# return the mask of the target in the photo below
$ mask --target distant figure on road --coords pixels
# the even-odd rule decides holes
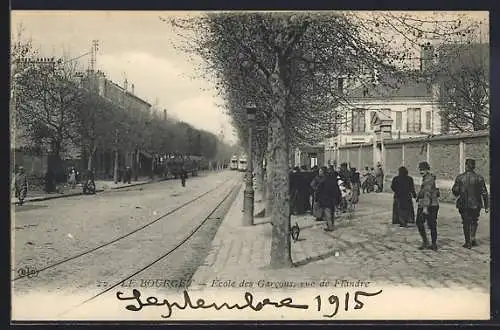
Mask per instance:
[[[484,177],[474,172],[476,164],[474,159],[467,159],[465,163],[465,172],[457,176],[451,191],[457,198],[456,205],[462,218],[463,230],[465,241],[464,247],[469,249],[473,246],[477,246],[476,234],[478,226],[478,219],[483,205],[486,213],[489,211],[489,199]]]
[[[382,192],[383,190],[384,178],[384,174],[381,163],[379,161],[375,170],[375,176],[377,188],[377,191],[375,192]]]
[[[76,170],[73,168],[71,168],[68,177],[68,183],[70,187],[74,189],[76,185]]]
[[[18,197],[18,203],[19,205],[23,205],[25,197],[26,197],[27,193],[28,185],[27,176],[24,170],[23,166],[19,166],[15,178],[15,195],[17,199]]]
[[[398,176],[394,177],[391,184],[391,188],[394,193],[393,212],[392,223],[401,225],[399,227],[407,227],[407,224],[414,222],[414,217],[413,198],[416,198],[416,194],[414,185],[414,181],[412,177],[408,175],[408,171],[406,167],[402,166],[399,170]]]
[[[439,209],[439,190],[436,185],[436,178],[434,174],[430,173],[430,165],[425,161],[420,163],[418,167],[421,175],[422,175],[422,181],[421,188],[417,196],[418,206],[416,224],[423,241],[422,245],[418,248],[421,250],[426,249],[431,249],[437,252],[437,217]],[[426,221],[431,233],[432,245],[429,245],[425,227],[424,225]]]
[[[188,175],[187,171],[183,168],[181,171],[180,175],[182,187],[185,187],[186,185],[186,180],[188,176]]]
[[[125,170],[124,171],[124,183],[126,183],[130,184],[131,182],[132,174],[132,170],[130,166],[126,166]]]

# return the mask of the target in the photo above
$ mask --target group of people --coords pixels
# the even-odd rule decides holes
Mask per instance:
[[[333,165],[326,167],[314,167],[310,170],[305,166],[300,167],[295,167],[290,174],[290,182],[291,210],[292,214],[299,214],[312,213],[317,221],[326,221],[326,231],[334,231],[334,220],[336,211],[346,213],[348,206],[354,207],[358,203],[361,187],[361,183],[360,174],[356,168],[349,168],[347,163],[343,163],[339,168],[335,169]]]
[[[361,176],[362,182],[362,193],[378,192],[382,192],[384,184],[384,172],[382,166],[380,162],[378,162],[376,168],[372,168],[366,167],[365,168]]]
[[[419,191],[416,192],[413,178],[409,176],[407,168],[400,166],[398,175],[392,179],[391,188],[394,193],[393,224],[399,223],[401,227],[407,227],[408,223],[415,222],[422,240],[419,250],[430,249],[437,251],[437,220],[439,209],[439,203],[440,191],[436,183],[436,176],[432,173],[428,162],[420,162],[418,166],[422,181]],[[476,237],[479,216],[482,208],[487,213],[489,209],[489,198],[484,178],[475,172],[475,159],[466,159],[465,164],[465,172],[457,176],[452,187],[452,194],[457,197],[456,206],[462,218],[462,225],[465,242],[462,246],[469,249],[478,244]],[[428,240],[425,223],[430,230],[431,242]],[[413,198],[417,203],[416,220],[413,205]]]

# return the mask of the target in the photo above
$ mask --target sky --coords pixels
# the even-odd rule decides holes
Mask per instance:
[[[72,59],[88,52],[94,39],[99,40],[99,50],[97,56],[96,68],[104,72],[108,78],[122,86],[126,77],[129,85],[134,84],[136,95],[153,104],[157,104],[160,109],[167,109],[168,114],[189,123],[198,128],[206,130],[218,135],[222,127],[225,141],[231,143],[238,142],[228,116],[224,114],[225,110],[219,105],[223,103],[212,87],[211,83],[200,78],[193,79],[197,74],[192,61],[181,51],[174,49],[174,45],[183,42],[166,23],[159,19],[170,15],[188,15],[188,12],[171,12],[151,11],[147,12],[115,11],[12,11],[11,19],[12,35],[16,36],[18,27],[21,22],[24,28],[23,37],[32,39],[35,47],[40,50],[41,56],[57,57],[66,52]],[[78,61],[87,68],[89,61],[89,56],[84,56]],[[472,16],[479,15],[484,18],[487,12],[468,14]]]
[[[122,86],[126,77],[129,87],[134,84],[135,94],[153,104],[157,103],[160,109],[167,109],[167,113],[198,128],[203,129],[218,135],[223,128],[225,142],[234,143],[238,140],[233,131],[229,117],[224,114],[225,109],[221,108],[222,100],[218,98],[210,83],[199,78],[192,79],[198,75],[193,64],[182,51],[174,49],[173,44],[182,41],[166,23],[159,19],[172,14],[167,12],[88,11],[84,12],[58,11],[12,11],[11,22],[13,36],[17,35],[17,28],[22,22],[23,30],[23,38],[31,38],[35,47],[40,49],[41,56],[61,56],[66,52],[72,59],[90,51],[93,39],[99,40],[99,49],[96,62],[96,68],[104,72],[108,78]],[[88,67],[90,56],[83,56],[79,61],[83,66]]]

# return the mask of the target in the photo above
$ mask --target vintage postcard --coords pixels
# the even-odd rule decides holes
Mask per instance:
[[[341,11],[222,12],[136,11],[12,11],[11,18],[11,259],[12,321],[91,321],[344,320],[490,320],[490,191],[489,12]]]

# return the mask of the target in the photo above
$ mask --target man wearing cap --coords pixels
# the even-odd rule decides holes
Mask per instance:
[[[430,173],[430,165],[426,162],[421,162],[418,166],[420,173],[422,176],[422,182],[420,190],[417,195],[418,209],[417,208],[416,224],[423,241],[422,245],[418,248],[421,250],[426,249],[431,249],[437,252],[437,217],[439,209],[439,190],[436,185],[436,178],[434,174]],[[431,234],[432,245],[429,244],[424,223],[427,222],[427,226],[429,227]]]
[[[465,165],[465,172],[457,176],[457,177],[452,188],[452,192],[454,196],[458,197],[456,204],[462,219],[464,237],[465,241],[464,247],[469,249],[473,246],[477,246],[476,233],[478,226],[478,220],[482,206],[488,214],[489,204],[488,192],[487,190],[484,178],[475,172],[475,159],[466,159]]]
[[[28,185],[26,173],[25,172],[23,166],[19,166],[18,171],[15,177],[15,195],[18,199],[19,200],[18,204],[23,205],[24,200],[27,194]]]

